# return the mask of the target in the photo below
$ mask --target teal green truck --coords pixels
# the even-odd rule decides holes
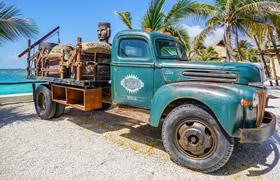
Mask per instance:
[[[274,134],[276,123],[276,118],[272,113],[265,111],[268,99],[267,89],[264,85],[265,78],[263,67],[259,65],[247,63],[231,63],[195,62],[189,61],[182,43],[176,38],[163,33],[140,30],[125,30],[116,34],[113,40],[110,65],[110,79],[105,81],[82,81],[42,76],[27,75],[28,79],[38,79],[48,81],[49,85],[41,85],[37,87],[34,97],[36,111],[43,120],[61,116],[64,112],[65,104],[82,110],[103,109],[110,108],[107,112],[143,121],[153,126],[162,128],[162,144],[174,162],[191,169],[203,172],[212,172],[225,165],[233,152],[235,140],[241,143],[259,143],[264,141]],[[109,108],[112,103],[114,107]]]

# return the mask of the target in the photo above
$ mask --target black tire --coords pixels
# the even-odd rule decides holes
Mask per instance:
[[[106,103],[102,103],[102,108],[98,109],[96,109],[94,110],[101,111],[106,110],[110,108],[111,106],[111,104]]]
[[[56,103],[56,111],[53,117],[54,118],[58,118],[64,114],[65,109],[65,105],[58,103]]]
[[[53,118],[54,114],[55,116],[56,108],[56,103],[52,101],[51,91],[49,85],[45,84],[42,84],[38,86],[35,92],[34,99],[34,103],[35,109],[39,117],[46,120]]]
[[[184,104],[172,110],[164,121],[162,129],[162,135],[163,145],[173,161],[190,169],[206,173],[215,171],[225,165],[230,158],[234,148],[234,139],[228,136],[220,126],[214,117],[200,106],[192,104]]]

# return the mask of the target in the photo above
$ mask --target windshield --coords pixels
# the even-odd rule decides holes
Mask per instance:
[[[160,58],[171,58],[183,60],[187,60],[187,57],[186,52],[183,46],[183,45],[180,44],[172,40],[162,39],[157,39],[156,42],[156,49],[157,53]]]

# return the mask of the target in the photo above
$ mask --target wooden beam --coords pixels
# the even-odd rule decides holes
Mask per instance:
[[[276,85],[279,86],[278,81],[276,70],[273,56],[270,56],[272,64],[272,69],[275,79]],[[267,39],[269,47],[269,49],[271,49],[271,45],[269,36],[267,33]]]
[[[269,70],[268,69],[267,65],[265,61],[264,55],[261,53],[261,58],[264,65],[264,67],[266,71],[267,77],[270,78]],[[257,46],[259,51],[262,52],[262,50],[255,34],[253,37]],[[271,79],[270,81],[270,85],[273,86]]]
[[[280,54],[278,49],[277,48],[276,42],[273,34],[271,30],[269,33],[270,33],[271,42],[272,42],[274,50],[275,50],[276,56],[278,60],[279,64],[280,64]]]
[[[17,56],[20,58],[25,54],[28,52],[30,52],[30,50],[34,48],[36,45],[40,44],[40,43],[51,35],[61,27],[57,26],[56,28],[51,31],[43,37],[29,47],[20,54]]]

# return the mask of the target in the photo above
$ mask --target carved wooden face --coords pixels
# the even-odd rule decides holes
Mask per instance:
[[[110,28],[104,25],[100,26],[99,26],[97,31],[98,39],[102,42],[108,42],[108,41],[110,37]]]

